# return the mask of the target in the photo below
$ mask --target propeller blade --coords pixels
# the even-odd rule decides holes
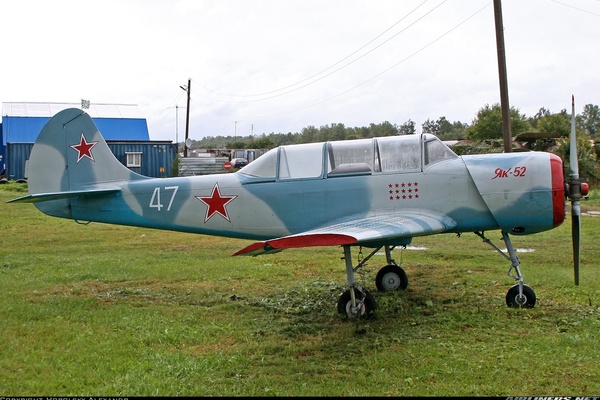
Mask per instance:
[[[572,96],[572,118],[571,122],[570,143],[570,159],[569,157],[570,171],[571,179],[579,179],[578,159],[577,154],[575,124],[575,115],[574,96]]]
[[[579,285],[580,265],[580,216],[578,215],[572,214],[572,238],[573,250],[574,272],[574,279],[575,285]]]
[[[581,183],[579,179],[579,173],[577,151],[576,140],[575,115],[574,96],[572,96],[572,114],[570,138],[570,157],[569,161],[570,167],[570,174],[568,195],[571,201],[572,227],[573,260],[574,272],[574,277],[575,285],[579,285],[580,265],[580,237],[581,233],[580,218],[580,200],[582,196],[581,189]]]

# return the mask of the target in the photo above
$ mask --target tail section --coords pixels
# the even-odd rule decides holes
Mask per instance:
[[[115,158],[90,116],[81,110],[72,108],[57,113],[42,129],[32,149],[28,165],[28,179],[29,195],[12,201],[33,202],[44,213],[60,217],[70,218],[70,203],[72,198],[121,191],[120,182],[147,178],[129,170]]]

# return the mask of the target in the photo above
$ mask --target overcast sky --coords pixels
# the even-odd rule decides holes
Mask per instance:
[[[0,102],[79,102],[83,98],[95,103],[138,104],[147,119],[151,140],[184,140],[186,92],[179,87],[191,78],[190,137],[300,132],[304,127],[340,123],[352,128],[387,121],[399,125],[411,119],[420,131],[422,122],[444,116],[450,121],[472,122],[481,106],[500,102],[493,1],[489,0],[54,0],[0,1],[0,35],[1,41]],[[575,95],[577,113],[587,104],[600,105],[600,0],[502,0],[510,105],[530,117],[543,106],[553,112],[570,108],[571,94]]]

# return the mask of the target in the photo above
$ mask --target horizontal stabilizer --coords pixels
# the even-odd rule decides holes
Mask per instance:
[[[7,203],[33,203],[78,197],[96,196],[101,195],[121,192],[121,188],[110,188],[106,189],[85,190],[75,191],[68,191],[52,193],[43,193],[31,194],[18,198],[7,201]]]

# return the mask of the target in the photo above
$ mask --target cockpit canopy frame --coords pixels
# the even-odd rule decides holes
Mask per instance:
[[[291,145],[285,145],[271,150],[249,164],[237,173],[243,176],[260,180],[323,179],[344,176],[412,172],[421,172],[433,164],[458,157],[449,147],[432,134],[421,134],[384,137]]]

